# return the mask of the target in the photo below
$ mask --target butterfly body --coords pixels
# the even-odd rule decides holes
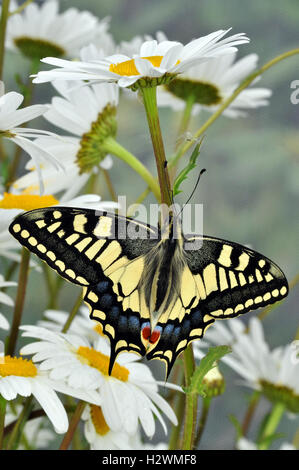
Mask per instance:
[[[189,236],[182,234],[179,221],[172,216],[162,230],[137,221],[105,212],[56,206],[51,208],[39,209],[19,215],[10,226],[10,232],[26,247],[46,262],[63,277],[71,282],[83,286],[84,300],[90,308],[90,317],[100,322],[104,333],[109,337],[111,345],[109,373],[118,354],[122,351],[132,351],[151,359],[159,359],[165,361],[168,375],[178,355],[194,340],[202,338],[206,330],[215,320],[233,317],[280,300],[288,294],[288,285],[284,275],[278,266],[266,257],[239,244],[207,236]]]

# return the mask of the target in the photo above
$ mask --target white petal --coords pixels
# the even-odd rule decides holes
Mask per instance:
[[[32,393],[41,406],[44,410],[52,423],[57,433],[65,433],[68,428],[68,418],[65,410],[62,404],[54,390],[53,390],[45,383],[41,380],[33,380]]]
[[[48,109],[45,105],[32,105],[5,115],[4,114],[3,118],[0,112],[0,128],[4,130],[12,130],[16,127],[41,115]]]

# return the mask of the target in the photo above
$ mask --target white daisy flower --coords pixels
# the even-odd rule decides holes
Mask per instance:
[[[223,103],[238,87],[245,77],[249,75],[256,69],[258,58],[257,54],[250,54],[241,59],[236,60],[237,52],[221,56],[201,64],[197,64],[188,69],[185,73],[178,76],[169,83],[158,89],[157,101],[159,106],[168,106],[175,110],[184,110],[187,101],[193,101],[192,114],[197,115],[202,109],[214,113]],[[270,89],[253,87],[242,91],[223,113],[223,115],[234,118],[247,115],[243,110],[268,105],[268,99],[272,93]]]
[[[51,442],[56,438],[56,434],[47,425],[47,421],[45,417],[37,417],[39,418],[30,419],[26,422],[22,433],[22,437],[19,444],[18,450],[25,450],[38,449],[48,448]],[[11,424],[17,420],[22,410],[22,405],[18,405],[13,407],[13,409],[8,407],[6,411],[5,420],[5,427]]]
[[[68,417],[62,404],[46,376],[32,361],[17,357],[4,356],[0,362],[0,395],[7,401],[13,400],[19,395],[25,397],[34,396],[44,410],[54,427],[56,433],[66,433],[68,426]]]
[[[59,161],[63,162],[64,172],[59,172],[50,163],[44,162],[39,169],[29,161],[25,167],[26,173],[13,182],[11,186],[12,191],[21,192],[31,194],[40,194],[39,185],[39,171],[41,171],[43,186],[43,194],[62,194],[59,199],[62,201],[71,199],[77,195],[87,182],[90,174],[86,173],[80,174],[78,165],[76,163],[76,156],[79,150],[78,143],[78,139],[70,137],[65,137],[60,142],[57,138],[41,137],[35,140],[35,144],[45,149],[56,157]]]
[[[94,40],[106,34],[109,25],[108,18],[100,21],[92,14],[87,11],[80,11],[75,8],[70,8],[59,14],[59,0],[46,0],[40,5],[33,3],[29,4],[20,14],[15,14],[10,17],[7,25],[6,44],[7,48],[14,50],[19,50],[25,55],[31,58],[41,58],[47,55],[52,55],[58,57],[66,56],[73,57],[79,53],[80,48],[88,44]]]
[[[158,393],[158,385],[148,367],[138,362],[139,357],[132,353],[123,353],[118,356],[110,377],[108,373],[110,354],[110,348],[107,341],[100,336],[93,345],[84,337],[72,334],[55,333],[37,326],[22,326],[23,336],[36,338],[40,340],[29,344],[22,348],[22,354],[33,354],[33,361],[41,362],[40,368],[46,371],[52,380],[64,380],[67,386],[74,389],[83,388],[97,392],[100,397],[100,403],[104,418],[110,429],[115,432],[124,431],[130,435],[134,435],[140,422],[147,436],[152,436],[155,431],[155,416],[159,419],[166,433],[166,426],[163,418],[157,407],[169,418],[172,423],[177,424],[176,417],[169,405]]]
[[[191,66],[217,56],[235,51],[237,45],[247,43],[249,39],[242,33],[222,39],[229,30],[220,30],[189,42],[186,46],[176,41],[162,41],[152,40],[143,42],[140,47],[139,52],[131,57],[124,54],[115,54],[102,60],[90,62],[73,62],[51,57],[46,57],[41,61],[59,68],[48,71],[41,71],[34,78],[34,83],[41,83],[58,79],[63,80],[87,80],[93,82],[116,82],[121,87],[131,86],[138,81],[140,86],[154,86],[162,83],[185,71]]]
[[[64,167],[46,150],[41,147],[35,142],[29,139],[34,138],[44,135],[55,135],[46,131],[21,127],[19,126],[43,114],[47,111],[47,106],[43,105],[32,105],[18,110],[24,98],[20,93],[14,92],[4,93],[4,83],[0,81],[0,138],[2,137],[11,141],[22,148],[25,152],[29,154],[35,165],[36,165],[39,177],[39,181],[42,187],[42,182],[40,170],[40,160],[47,161],[53,165],[58,170]]]
[[[82,305],[79,310],[78,313],[73,320],[68,330],[68,334],[73,334],[85,337],[90,343],[92,343],[97,340],[99,334],[101,335],[109,341],[107,337],[102,334],[102,328],[99,322],[90,319],[90,313],[89,309],[86,305]],[[43,319],[38,321],[37,325],[52,331],[61,332],[69,316],[69,312],[49,309],[44,312]]]
[[[249,387],[260,391],[271,401],[279,401],[285,404],[287,410],[293,413],[299,413],[299,361],[294,359],[295,352],[292,344],[291,344],[271,350],[265,339],[263,331],[262,322],[256,318],[251,318],[249,322],[248,333],[242,330],[240,319],[236,328],[236,319],[231,322],[225,322],[230,326],[222,328],[227,328],[226,335],[222,330],[220,334],[215,334],[216,325],[212,327],[209,331],[214,327],[214,336],[212,340],[212,344],[229,344],[232,348],[232,352],[221,359],[224,362],[243,378],[243,384]],[[198,358],[203,356],[203,351],[199,352],[197,347],[195,354]],[[206,341],[210,338],[206,334]],[[234,330],[230,331],[234,325]],[[217,328],[219,333],[219,325]]]
[[[101,407],[94,405],[88,405],[83,412],[82,418],[84,421],[84,435],[90,446],[90,450],[133,450],[130,441],[134,439],[130,435],[123,431],[114,431],[110,429],[104,417]]]
[[[83,86],[85,82],[79,81],[72,83],[61,81],[52,83],[61,96],[53,97],[52,102],[44,116],[51,123],[72,135],[71,137],[63,137],[60,141],[56,139],[45,138],[37,139],[36,143],[55,155],[55,158],[63,163],[66,173],[60,176],[49,164],[45,165],[42,172],[45,192],[55,194],[63,189],[67,192],[63,199],[72,197],[79,192],[88,179],[91,170],[97,171],[99,166],[106,170],[112,167],[112,158],[104,148],[103,143],[108,137],[114,137],[116,133],[116,110],[118,103],[118,87],[113,84],[103,83],[90,86]],[[14,182],[14,188],[19,189],[32,188],[35,194],[38,190],[38,175],[36,170],[31,171]]]
[[[195,358],[201,359],[204,357],[206,349],[210,346],[226,345],[231,346],[236,342],[240,334],[245,333],[246,329],[246,325],[238,318],[229,319],[224,322],[219,321],[212,325],[206,332],[203,340],[194,342],[193,345]],[[221,359],[223,360],[229,356],[225,356]]]
[[[84,434],[89,444],[91,450],[165,450],[168,448],[166,443],[153,444],[143,443],[140,435],[139,428],[136,433],[137,434],[131,436],[123,431],[114,431],[110,429],[104,417],[101,407],[94,405],[88,405],[85,409],[81,418],[85,421],[84,426]]]
[[[0,291],[0,303],[4,304],[8,306],[12,307],[14,306],[14,302],[12,298],[4,292]],[[15,282],[9,281],[5,281],[4,277],[0,273],[0,290],[1,289],[12,286],[16,286],[18,284]],[[7,330],[9,329],[9,324],[7,320],[1,312],[0,313],[0,328]]]

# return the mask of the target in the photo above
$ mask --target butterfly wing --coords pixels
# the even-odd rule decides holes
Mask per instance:
[[[157,325],[161,330],[161,335],[158,343],[147,355],[148,359],[160,359],[166,362],[167,376],[178,355],[187,347],[190,342],[203,336],[207,328],[217,319],[230,318],[267,305],[282,299],[288,294],[288,283],[283,273],[277,265],[267,258],[257,252],[236,243],[210,237],[186,237],[184,242],[185,248],[184,254],[186,263],[182,277],[181,288],[175,304],[162,315]],[[201,244],[201,248],[195,248]]]
[[[157,242],[159,231],[149,225],[127,218],[105,212],[57,206],[30,211],[17,216],[9,229],[12,235],[23,245],[38,256],[66,280],[84,287],[84,300],[90,308],[92,318],[98,320],[102,325],[104,333],[109,337],[111,344],[110,374],[116,356],[121,350],[132,351],[145,355],[145,349],[140,338],[142,323],[149,320],[149,311],[143,308],[141,315],[137,288],[144,265],[144,256]]]

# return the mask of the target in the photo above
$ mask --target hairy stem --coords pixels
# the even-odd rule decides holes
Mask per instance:
[[[197,394],[193,393],[188,393],[184,396],[186,397],[185,408],[185,418],[183,435],[182,450],[189,450],[193,449],[194,440],[195,434],[196,421],[197,405]],[[195,366],[193,350],[190,344],[184,351],[184,360],[185,382],[185,386],[188,387],[190,383],[194,370]]]
[[[146,88],[141,88],[142,92],[143,102],[145,109],[150,133],[155,157],[159,183],[161,194],[161,203],[169,206],[172,204],[170,180],[168,172],[166,159],[159,118],[156,96],[156,87],[150,87]]]
[[[197,448],[199,444],[203,434],[207,421],[210,408],[211,400],[211,398],[203,398],[201,414],[199,421],[196,437],[194,443],[195,448]]]

